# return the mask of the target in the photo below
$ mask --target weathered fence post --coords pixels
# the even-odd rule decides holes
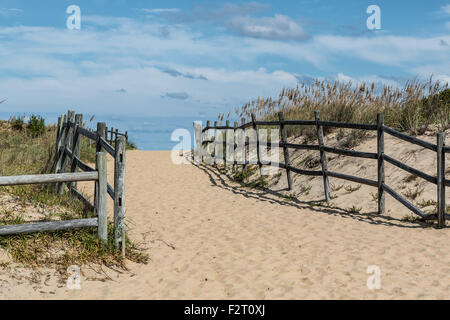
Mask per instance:
[[[283,147],[284,158],[285,160],[286,173],[288,185],[288,189],[292,191],[292,181],[291,172],[289,168],[290,164],[289,150],[286,145],[287,141],[287,135],[286,128],[284,122],[284,117],[283,112],[279,112],[278,116],[279,116],[280,125],[281,139]]]
[[[75,123],[74,122],[75,113],[72,109],[68,111],[67,120],[67,124],[68,126],[66,130],[65,140],[64,143],[64,147],[62,151],[62,158],[61,163],[60,172],[63,173],[67,172],[68,162],[69,164],[69,159],[66,152],[65,153],[65,148],[71,149],[72,142],[73,138],[73,129],[70,127],[69,122]],[[58,183],[57,188],[58,192],[61,196],[64,192],[65,183]]]
[[[233,145],[232,143],[233,153],[234,155],[233,160],[232,173],[234,173],[236,172],[237,158],[237,146],[236,139],[237,141],[236,135],[236,131],[238,126],[238,122],[235,121],[234,124],[232,132],[233,132]]]
[[[384,153],[384,133],[383,129],[384,121],[384,115],[380,113],[377,116],[377,159],[378,163],[377,167],[378,185],[378,214],[382,215],[385,211],[385,196],[383,186],[385,182],[385,178],[384,157],[383,159]]]
[[[98,217],[98,236],[101,241],[105,244],[107,244],[108,229],[107,226],[108,223],[107,218],[107,177],[106,154],[103,152],[97,152],[96,157],[96,169],[98,172],[98,180],[96,181],[97,197],[96,209]]]
[[[88,140],[89,147],[91,147],[92,143],[92,141],[93,140],[89,139]],[[88,128],[89,132],[92,132],[93,131],[92,128]]]
[[[82,126],[83,116],[82,114],[78,114],[76,115],[75,116],[75,127],[73,141],[73,154],[77,157],[81,156],[80,155],[81,145],[81,137],[78,131],[78,128]]]
[[[61,132],[62,126],[62,117],[58,117],[57,128],[56,141],[56,145],[57,145],[59,137]]]
[[[123,135],[116,138],[115,157],[114,184],[114,228],[115,244],[118,249],[120,241],[122,244],[122,251],[124,255],[126,245],[125,240],[126,229],[125,228],[125,176],[126,154],[126,139]]]
[[[234,163],[234,130],[231,128],[229,119],[226,122],[226,126],[227,128],[225,132],[225,161],[225,167],[227,171],[229,165]]]
[[[212,123],[208,120],[206,125],[207,129],[204,133],[205,135],[204,141],[208,141],[204,144],[203,149],[203,161],[208,165],[213,165],[214,163],[214,158],[212,157],[212,153],[211,148],[214,148],[214,143],[211,143],[211,139],[213,139],[211,136],[210,128]]]
[[[56,141],[55,160],[53,173],[59,173],[62,163],[62,157],[63,153],[61,151],[61,147],[62,149],[65,140],[65,136],[67,131],[67,127],[64,127],[66,119],[66,115],[62,114],[60,118],[58,120],[58,133]]]
[[[217,159],[216,158],[217,156],[216,152],[217,146],[216,147],[217,141],[217,129],[214,128],[218,125],[218,122],[216,120],[213,124],[214,129],[213,134],[213,153],[211,154],[215,155],[213,157],[213,163],[216,167],[217,163]]]
[[[218,125],[218,121],[215,121],[214,124],[215,129],[214,130],[214,163],[216,168],[218,168],[218,164],[219,166],[221,160],[220,155],[220,151],[221,149],[223,154],[223,146],[220,145],[220,143],[223,143],[223,139],[221,139],[220,140],[219,135],[221,135],[221,132],[218,128],[217,130]]]
[[[203,138],[202,140],[203,135],[202,130],[203,130],[202,123],[198,122],[194,122],[193,124],[194,128],[194,137],[195,141],[194,152],[194,162],[199,165],[202,161],[202,146]]]
[[[445,132],[441,132],[437,134],[437,192],[438,206],[437,210],[438,218],[438,228],[444,228],[445,226],[446,200],[445,202],[445,155],[444,151],[445,141]]]
[[[98,123],[97,124],[97,133],[96,150],[97,154],[99,152],[103,152],[103,150],[102,146],[100,142],[100,137],[105,138],[106,128],[106,123],[100,122]],[[96,209],[98,206],[97,202],[98,200],[98,190],[97,185],[95,185],[94,196],[94,204]]]
[[[227,171],[227,164],[226,160],[227,156],[227,140],[226,142],[227,129],[224,130],[226,131],[222,130],[220,132],[221,139],[221,143],[222,149],[221,147],[222,153],[222,163],[224,168],[225,174]],[[226,120],[225,127],[228,127],[230,123],[229,120]]]
[[[77,166],[76,167],[77,163],[74,160],[75,157],[79,159],[80,158],[81,142],[81,136],[80,136],[78,128],[82,125],[83,115],[81,114],[76,114],[75,117],[75,125],[73,133],[72,152],[71,167],[70,172],[76,172]],[[73,183],[69,183],[69,192],[71,188],[77,189],[77,184],[78,183],[74,182]]]
[[[106,139],[106,123],[100,122],[98,123],[97,124],[97,132],[96,151],[98,152],[102,152],[103,149],[100,142],[100,137],[103,137],[101,138]]]
[[[113,139],[113,141],[117,140],[117,139],[119,135],[119,131],[120,130],[116,129],[115,134],[115,139]]]
[[[320,111],[316,110],[318,111],[315,111],[315,117],[317,133],[318,140],[320,152],[320,160],[322,168],[323,181],[324,185],[325,199],[328,203],[331,199],[329,182],[327,172],[328,171],[327,164],[327,160],[325,151],[323,150],[324,142],[324,137],[323,128],[320,124]]]
[[[247,170],[247,136],[245,132],[245,128],[243,128],[243,138],[242,136],[243,142],[243,165],[242,170],[243,174],[246,174]],[[244,126],[245,124],[245,118],[241,118],[241,126]]]
[[[59,151],[58,146],[63,132],[64,128],[65,115],[64,114],[59,117],[58,118],[57,131],[55,149],[56,147],[56,155],[57,155]]]
[[[109,142],[112,146],[113,141],[115,141],[114,138],[114,129],[115,128],[111,127],[110,134],[110,138]]]
[[[209,151],[209,142],[206,142],[210,140],[209,133],[209,129],[210,123],[209,119],[206,123],[206,129],[208,129],[203,132],[202,145],[202,162],[208,164],[207,161],[207,155]]]
[[[263,170],[261,161],[260,156],[260,148],[259,133],[257,127],[256,121],[256,117],[254,113],[251,114],[252,122],[252,127],[255,132],[256,136],[256,145],[257,159],[257,163],[259,167],[260,172],[260,176],[264,175],[263,174]]]

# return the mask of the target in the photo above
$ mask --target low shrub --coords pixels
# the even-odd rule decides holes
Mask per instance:
[[[42,136],[45,132],[46,131],[45,120],[43,117],[36,115],[31,115],[31,116],[28,123],[28,130],[31,136],[34,137]]]

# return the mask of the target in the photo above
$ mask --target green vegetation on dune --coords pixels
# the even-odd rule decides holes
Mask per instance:
[[[13,261],[28,267],[45,266],[56,267],[63,276],[68,266],[75,264],[98,264],[125,269],[124,261],[120,253],[114,247],[112,241],[114,235],[109,234],[109,242],[106,247],[98,240],[96,227],[62,232],[38,233],[26,235],[0,236],[0,247],[8,251]],[[31,116],[29,122],[25,124],[24,117],[13,117],[8,121],[0,121],[0,175],[4,176],[51,173],[52,166],[55,157],[56,125],[45,126],[45,120],[38,116]],[[26,223],[25,214],[33,208],[46,213],[46,220],[67,220],[93,217],[94,213],[87,210],[82,202],[66,193],[62,196],[56,195],[48,185],[33,185],[28,186],[0,187],[0,225],[6,225]],[[127,237],[127,258],[137,263],[147,263],[148,257]],[[95,143],[89,143],[88,139],[83,138],[81,146],[81,159],[89,164],[95,162]],[[2,201],[6,197],[14,202],[13,209]],[[114,230],[110,224],[110,233]]]
[[[337,82],[317,81],[311,84],[302,83],[295,88],[283,89],[277,99],[259,97],[250,101],[240,108],[235,108],[235,117],[239,119],[244,118],[250,121],[252,112],[260,119],[278,121],[277,113],[283,111],[285,120],[314,120],[314,111],[319,110],[322,120],[356,123],[376,124],[377,113],[384,113],[386,125],[411,134],[421,134],[432,127],[442,131],[450,128],[450,89],[438,81],[431,79],[426,83],[415,80],[410,81],[402,88],[385,85],[381,90],[376,89],[375,83],[368,84],[364,83],[355,85],[350,82]],[[311,126],[287,126],[288,136],[304,136],[309,139],[317,138],[315,128]],[[219,121],[231,118],[230,112],[226,118],[223,114],[219,114]],[[331,128],[324,128],[326,134],[335,130]],[[348,130],[349,134],[358,135],[352,130]],[[356,137],[357,140],[363,138],[364,136]]]

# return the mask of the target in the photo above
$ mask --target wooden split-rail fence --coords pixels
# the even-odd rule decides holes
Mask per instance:
[[[125,189],[125,172],[126,140],[125,135],[117,135],[113,146],[106,139],[106,123],[97,123],[97,132],[82,127],[83,115],[70,110],[58,118],[55,157],[52,169],[52,174],[0,177],[0,186],[8,186],[34,184],[55,184],[55,191],[62,195],[67,191],[81,200],[91,210],[97,213],[97,218],[65,221],[41,222],[0,227],[0,235],[8,235],[49,231],[55,231],[88,227],[97,227],[100,240],[106,243],[108,235],[107,198],[108,194],[114,200],[114,241],[117,248],[121,245],[123,256],[125,252],[125,205],[124,201]],[[82,136],[96,143],[96,160],[94,169],[80,159],[81,143]],[[94,203],[90,202],[77,188],[77,181],[95,181]],[[107,164],[106,157],[107,153],[114,158],[114,188],[107,181]]]
[[[108,143],[112,145],[116,140],[119,136],[124,136],[126,141],[127,143],[128,141],[128,131],[125,131],[125,133],[121,133],[116,127],[116,129],[113,127],[110,128],[106,127],[106,139],[108,142]]]
[[[437,220],[438,228],[444,228],[447,216],[446,211],[446,187],[450,187],[450,180],[445,177],[445,155],[450,152],[450,147],[445,146],[445,133],[441,132],[437,134],[437,143],[433,144],[400,132],[385,125],[383,113],[377,115],[377,124],[367,124],[345,123],[320,120],[320,111],[315,111],[315,120],[285,120],[282,112],[278,113],[279,121],[257,121],[253,113],[251,121],[246,123],[245,119],[241,119],[241,126],[236,121],[232,127],[228,120],[225,126],[220,126],[217,121],[212,125],[208,120],[204,129],[201,123],[194,122],[195,142],[194,161],[198,163],[225,163],[225,165],[242,165],[244,171],[249,164],[257,164],[262,172],[262,166],[267,165],[279,168],[285,169],[287,177],[288,187],[290,191],[293,185],[291,173],[312,176],[322,176],[326,202],[331,200],[330,192],[329,177],[333,177],[371,186],[378,189],[378,213],[382,215],[385,211],[385,193],[390,195],[405,206],[415,214],[426,220]],[[416,206],[386,184],[385,177],[385,163],[388,163],[425,180],[437,186],[437,214],[425,213]],[[427,174],[403,163],[385,154],[384,149],[384,137],[385,133],[397,138],[425,148],[436,153],[436,176]],[[323,127],[328,127],[377,131],[377,152],[364,152],[334,148],[325,145]],[[328,170],[326,153],[329,153],[360,158],[372,159],[377,161],[377,180],[373,180],[332,171]],[[312,150],[320,152],[321,171],[299,169],[291,166],[289,155],[289,149],[306,150]],[[296,144],[288,143],[286,130],[286,126],[315,126],[317,134],[317,144]],[[284,163],[269,162],[268,164],[262,162],[261,146],[283,148]],[[259,130],[260,126],[269,127],[278,127],[280,132],[279,142],[268,142],[260,140]],[[255,141],[253,142],[256,147],[256,161],[250,159],[251,136]],[[254,135],[247,135],[246,131],[250,128],[254,130]],[[211,138],[210,130],[214,131]]]
[[[128,131],[125,131],[125,133],[121,133],[117,128],[111,127],[112,128],[105,127],[105,140],[111,145],[113,145],[119,136],[124,136],[126,141],[127,143],[129,139]],[[92,133],[98,132],[95,130],[91,128],[85,128]],[[89,140],[89,145],[92,145],[92,140]]]

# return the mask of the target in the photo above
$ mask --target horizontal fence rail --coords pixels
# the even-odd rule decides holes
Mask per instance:
[[[436,145],[398,131],[384,125],[384,117],[381,113],[377,117],[377,124],[365,124],[324,121],[320,119],[320,113],[315,111],[315,120],[285,120],[282,112],[279,113],[279,121],[257,121],[253,113],[249,123],[242,119],[240,126],[236,121],[232,127],[228,120],[224,127],[216,122],[212,125],[208,120],[205,128],[199,123],[194,123],[195,139],[194,159],[197,163],[204,162],[211,164],[223,163],[227,165],[233,165],[233,171],[236,165],[242,165],[244,172],[249,164],[256,164],[260,166],[267,165],[285,170],[288,182],[288,188],[292,190],[292,181],[291,172],[302,175],[313,176],[323,176],[325,200],[330,201],[330,190],[328,177],[346,180],[378,188],[378,213],[382,215],[385,211],[385,203],[384,196],[385,192],[390,195],[414,213],[426,220],[438,219],[438,228],[443,228],[445,224],[446,213],[445,194],[445,187],[450,186],[450,180],[445,178],[445,154],[450,152],[450,147],[445,145],[445,133],[438,133]],[[392,189],[385,182],[385,162],[436,185],[438,202],[436,215],[425,213]],[[384,153],[384,133],[435,152],[437,159],[437,176],[430,175],[405,164],[389,156]],[[323,127],[330,127],[373,131],[377,132],[377,152],[365,152],[329,147],[324,144]],[[377,160],[377,180],[373,180],[341,173],[329,171],[327,165],[327,153],[353,157]],[[319,151],[322,170],[305,170],[293,167],[289,160],[289,149]],[[318,144],[296,144],[287,142],[286,131],[286,126],[316,126]],[[262,161],[260,152],[262,146],[283,148],[284,158],[284,163]],[[282,141],[270,143],[260,139],[259,130],[263,127],[274,127],[279,127],[279,137]],[[247,134],[247,130],[253,130],[252,138]],[[238,160],[235,159],[236,154],[240,154],[242,159]],[[256,157],[250,159],[249,155],[256,152]],[[230,136],[233,141],[228,141]],[[250,139],[256,138],[256,142]],[[223,141],[226,136],[227,142]],[[213,150],[214,156],[210,155]]]
[[[19,234],[30,233],[55,231],[59,231],[71,229],[83,228],[94,227],[98,227],[98,218],[89,219],[69,220],[65,221],[43,222],[31,223],[23,225],[14,225],[10,226],[0,227],[0,236],[12,235]]]
[[[56,183],[78,182],[83,181],[95,181],[98,186],[97,205],[97,213],[98,217],[94,219],[85,219],[61,221],[43,222],[38,222],[18,225],[4,226],[0,226],[0,236],[28,233],[57,231],[71,229],[89,227],[98,227],[98,238],[106,244],[107,238],[107,228],[106,185],[107,183],[106,174],[106,158],[104,153],[100,152],[97,155],[97,170],[93,172],[79,172],[35,175],[13,176],[0,177],[0,186],[7,186]]]
[[[279,145],[284,146],[287,148],[290,148],[300,150],[312,150],[319,151],[320,149],[319,145],[315,145],[299,144],[282,143]]]
[[[94,141],[95,141],[99,138],[98,137],[96,132],[92,132],[84,128],[80,127],[78,129],[79,134],[83,135],[85,137]]]
[[[377,154],[375,153],[366,152],[362,152],[350,150],[346,150],[335,148],[327,147],[325,146],[320,148],[320,150],[331,153],[348,156],[362,158],[373,159],[377,159]]]
[[[39,184],[44,184],[62,182],[69,182],[92,181],[98,179],[98,172],[83,172],[79,173],[72,173],[52,174],[32,175],[14,176],[10,176],[0,177],[0,186],[26,185]]]
[[[431,183],[436,184],[437,184],[437,178],[427,174],[419,170],[413,168],[391,157],[387,155],[383,154],[383,160],[384,160],[395,166],[408,172],[425,180]]]
[[[113,157],[117,156],[116,155],[116,152],[113,146],[112,146],[102,137],[100,137],[100,141],[101,147]]]
[[[354,176],[340,173],[333,172],[331,171],[327,171],[328,176],[350,181],[367,185],[371,186],[376,187],[378,186],[378,182],[374,180],[367,179]]]
[[[418,145],[433,151],[436,151],[437,146],[417,138],[410,136],[383,125],[382,128],[383,131],[395,137],[408,142]]]

